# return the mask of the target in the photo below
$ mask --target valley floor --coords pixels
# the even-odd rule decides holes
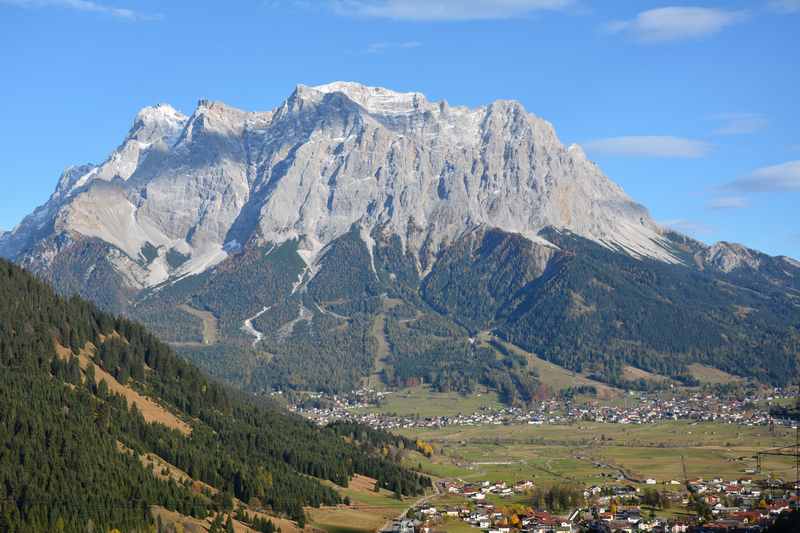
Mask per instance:
[[[689,480],[725,480],[749,479],[755,484],[768,479],[794,480],[794,461],[787,457],[775,457],[763,462],[761,472],[756,472],[755,454],[759,451],[794,443],[794,431],[789,428],[761,426],[743,426],[710,422],[667,421],[653,424],[630,425],[590,422],[565,425],[490,425],[436,428],[409,428],[398,431],[404,436],[419,439],[433,446],[435,453],[429,458],[415,452],[406,452],[405,463],[430,475],[437,481],[437,492],[424,499],[425,504],[440,509],[475,508],[475,503],[461,494],[449,494],[445,487],[496,484],[511,487],[522,481],[532,481],[531,487],[545,490],[557,486],[574,487],[581,491],[596,487],[633,487],[643,492],[651,488],[676,500],[671,508],[654,510],[655,516],[667,519],[694,518],[681,501],[685,494],[683,463]],[[343,491],[353,502],[353,506],[310,511],[313,525],[332,533],[375,531],[386,520],[403,512],[411,503],[395,501],[388,491],[377,493],[362,479]],[[531,489],[509,495],[489,494],[484,502],[504,509],[533,506]],[[479,531],[460,519],[442,517],[434,531]]]

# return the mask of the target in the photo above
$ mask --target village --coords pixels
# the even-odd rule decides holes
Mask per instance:
[[[795,392],[778,388],[742,388],[727,395],[714,391],[683,388],[679,390],[631,391],[613,401],[556,396],[527,407],[483,406],[470,413],[427,414],[393,413],[392,393],[365,389],[344,395],[311,394],[289,404],[291,410],[322,426],[341,420],[358,422],[376,428],[416,435],[459,435],[451,441],[440,441],[443,465],[453,464],[465,473],[460,475],[446,474],[448,465],[432,472],[443,472],[436,482],[436,494],[425,498],[385,529],[394,533],[422,533],[480,531],[487,533],[530,533],[627,532],[642,531],[684,533],[763,531],[783,513],[797,507],[800,501],[793,468],[782,477],[758,469],[750,456],[735,458],[732,451],[728,463],[711,463],[702,470],[704,477],[688,477],[682,455],[692,450],[675,452],[678,467],[660,477],[639,466],[639,473],[604,459],[594,450],[558,452],[559,437],[549,436],[554,447],[538,452],[526,449],[519,431],[523,425],[528,436],[544,431],[568,432],[571,426],[576,439],[585,426],[616,428],[615,438],[636,427],[662,437],[679,426],[685,428],[683,436],[675,432],[676,446],[688,439],[706,439],[711,447],[723,438],[719,428],[727,426],[725,443],[741,432],[770,436],[793,435],[794,420],[780,416],[784,411],[773,407],[793,404]],[[561,456],[576,461],[547,473],[537,464],[548,464],[547,457],[557,462]],[[501,431],[516,433],[509,442],[497,440]],[[481,447],[487,438],[497,446],[493,452]],[[468,444],[465,430],[476,436],[476,444]],[[694,458],[691,466],[698,469],[704,459]],[[593,473],[575,470],[583,462]],[[483,478],[477,477],[488,470],[492,472]],[[644,453],[631,447],[631,453]]]
[[[484,481],[472,483],[442,481],[437,488],[448,503],[427,502],[410,510],[404,518],[396,520],[388,531],[399,533],[447,531],[448,526],[458,522],[489,533],[568,533],[588,531],[634,532],[639,531],[682,533],[761,531],[798,504],[797,486],[776,480],[771,483],[745,478],[727,480],[716,478],[711,480],[693,479],[686,482],[646,480],[644,488],[631,484],[586,487],[582,492],[568,489],[539,491],[532,480],[522,480],[510,485],[503,482]],[[536,508],[541,506],[547,508],[560,507],[563,512],[556,513]],[[453,503],[453,497],[461,497],[462,503]],[[578,499],[578,505],[568,505]]]
[[[647,392],[629,391],[622,402],[587,401],[579,404],[570,398],[556,398],[540,401],[529,407],[506,407],[482,408],[471,413],[433,416],[398,415],[375,409],[391,393],[364,389],[341,395],[308,394],[303,402],[289,403],[289,409],[323,426],[339,420],[357,422],[376,429],[391,430],[413,428],[438,428],[452,426],[500,425],[527,424],[535,425],[546,424],[564,425],[584,421],[590,421],[617,424],[641,424],[656,423],[667,420],[687,420],[699,422],[713,422],[746,426],[769,425],[794,426],[791,420],[770,415],[770,405],[791,400],[794,396],[792,391],[776,388],[740,397],[733,395],[723,398],[707,392]]]

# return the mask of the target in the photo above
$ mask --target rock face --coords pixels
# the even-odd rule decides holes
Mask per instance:
[[[703,263],[710,265],[724,272],[728,273],[741,268],[749,268],[757,271],[761,264],[760,254],[741,245],[733,243],[719,242],[701,252],[701,259]]]
[[[64,172],[51,199],[0,240],[0,254],[45,270],[59,252],[59,246],[40,247],[42,242],[60,236],[75,241],[92,237],[111,246],[106,257],[130,289],[139,290],[212,267],[243,245],[300,239],[300,254],[312,264],[322,248],[358,223],[367,241],[374,228],[399,236],[404,246],[414,254],[420,272],[428,271],[438,250],[464,233],[482,225],[521,234],[534,241],[543,226],[559,227],[637,257],[644,256],[672,262],[678,261],[649,214],[590,162],[578,146],[563,147],[549,122],[528,113],[517,101],[499,101],[477,109],[451,107],[445,102],[430,102],[420,93],[400,93],[353,83],[338,82],[318,87],[300,86],[273,112],[247,112],[204,100],[189,118],[165,104],[140,110],[126,139],[103,164],[71,167]]]

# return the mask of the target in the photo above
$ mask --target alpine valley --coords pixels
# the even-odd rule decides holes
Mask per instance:
[[[710,246],[660,226],[576,146],[563,147],[551,125],[513,101],[497,101],[475,110],[429,101],[422,95],[338,82],[317,87],[300,86],[273,111],[247,112],[203,99],[189,117],[164,104],[140,110],[124,142],[102,164],[71,167],[63,173],[51,198],[0,239],[0,253],[41,277],[63,294],[77,294],[108,310],[140,321],[163,340],[214,375],[252,392],[285,389],[348,391],[364,386],[395,387],[424,382],[440,390],[468,393],[480,385],[494,388],[511,404],[530,402],[541,383],[530,359],[538,357],[594,379],[621,386],[644,386],[626,379],[624,369],[633,367],[691,385],[696,379],[689,367],[702,365],[780,386],[795,374],[800,343],[800,263],[722,241]]]

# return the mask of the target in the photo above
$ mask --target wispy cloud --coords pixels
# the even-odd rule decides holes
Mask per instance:
[[[707,207],[713,210],[724,210],[741,209],[749,207],[749,202],[745,197],[739,196],[723,196],[712,199],[708,202]]]
[[[658,221],[661,226],[665,226],[679,232],[698,237],[713,234],[716,230],[712,227],[702,222],[694,221],[686,219],[673,219]]]
[[[605,28],[612,33],[619,33],[631,35],[643,42],[652,43],[693,39],[715,34],[727,27],[743,20],[748,16],[744,11],[732,11],[715,8],[693,7],[662,7],[641,12],[634,19],[613,21]]]
[[[584,144],[585,149],[590,152],[617,155],[645,157],[674,158],[697,158],[705,156],[712,148],[710,144],[704,141],[668,136],[624,136],[593,140]]]
[[[370,43],[366,48],[364,52],[375,54],[384,52],[393,49],[412,49],[421,47],[422,43],[418,41],[392,42],[385,41],[381,42]]]
[[[709,117],[720,124],[712,133],[722,135],[730,135],[749,134],[763,129],[767,127],[768,121],[766,117],[758,113],[721,113]]]
[[[774,11],[780,13],[796,13],[800,12],[800,0],[770,0],[768,4],[769,8]]]
[[[332,0],[332,6],[339,15],[406,20],[431,21],[456,21],[502,19],[523,15],[537,11],[552,11],[563,10],[577,5],[577,0]]]
[[[24,8],[59,8],[77,11],[99,13],[108,15],[117,18],[135,21],[150,20],[160,20],[164,15],[156,14],[148,14],[126,8],[115,7],[102,4],[89,0],[0,0],[0,4],[9,5]]]
[[[796,160],[776,165],[764,167],[757,169],[750,174],[737,179],[725,186],[728,189],[752,192],[800,191],[800,160]]]

